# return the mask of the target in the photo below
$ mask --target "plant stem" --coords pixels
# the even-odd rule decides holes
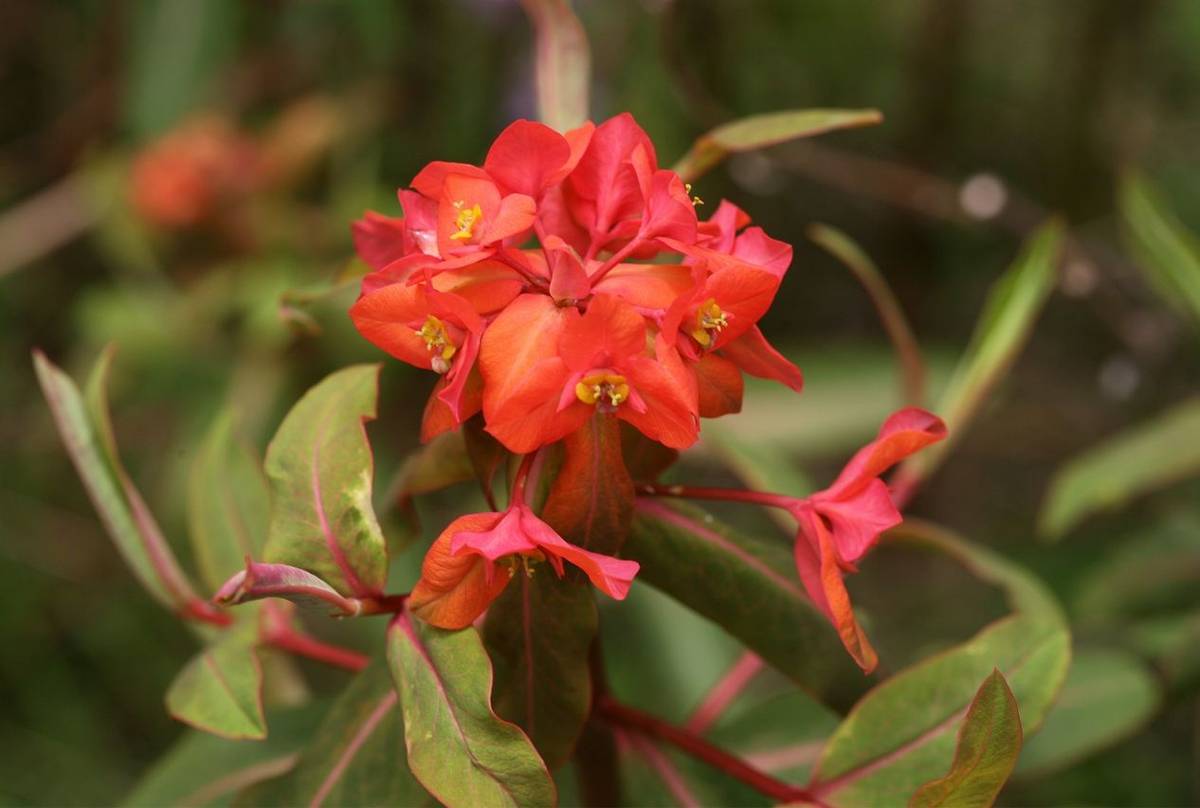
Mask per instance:
[[[593,273],[588,277],[593,288],[618,264],[633,252],[634,250],[642,245],[642,240],[635,238],[629,241],[624,247],[608,259]]]
[[[267,644],[300,656],[326,663],[332,666],[355,672],[363,670],[369,663],[368,657],[355,651],[328,644],[294,631],[289,627],[274,629],[264,638]]]
[[[746,489],[707,487],[695,487],[679,485],[645,484],[637,486],[637,493],[646,496],[670,497],[738,502],[744,502],[790,510],[801,500],[783,495]]]
[[[198,621],[224,628],[232,624],[233,620],[232,616],[225,612],[216,608],[206,601],[197,598],[189,600],[179,614],[185,619]]]
[[[766,796],[781,803],[802,802],[818,802],[807,789],[791,785],[765,773],[691,732],[604,696],[597,701],[597,713],[612,724],[634,731],[669,744],[691,756],[725,773]]]

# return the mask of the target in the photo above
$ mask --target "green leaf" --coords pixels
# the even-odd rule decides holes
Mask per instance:
[[[187,732],[149,769],[122,804],[131,808],[142,807],[224,805],[238,791],[288,771],[295,765],[299,750],[316,727],[321,715],[319,707],[307,706],[273,713],[270,720],[273,731],[266,740],[230,740],[199,731]]]
[[[1144,423],[1127,429],[1094,446],[1066,463],[1053,477],[1039,517],[1039,530],[1044,536],[1060,538],[1087,517],[1100,511],[1116,509],[1139,496],[1200,473],[1200,397],[1193,397]]]
[[[407,457],[401,467],[394,485],[399,500],[407,500],[414,496],[440,490],[475,478],[475,469],[468,454],[464,436],[461,430],[443,433]]]
[[[255,621],[244,621],[241,625],[228,630],[191,660],[174,680],[166,694],[166,707],[172,716],[196,728],[230,739],[260,739],[266,737],[267,732],[262,703],[262,669],[256,654],[257,628]]]
[[[379,365],[355,365],[332,374],[307,392],[288,414],[268,447],[265,464],[271,492],[271,518],[264,560],[307,569],[344,594],[361,597],[381,594],[387,571],[387,550],[372,504],[373,459],[363,424],[375,417]]]
[[[1052,219],[1028,239],[1017,259],[991,289],[970,343],[935,410],[946,422],[949,432],[946,440],[920,453],[904,463],[899,476],[910,479],[928,476],[939,465],[951,446],[964,434],[986,399],[1008,371],[1031,334],[1034,323],[1055,285],[1058,260],[1063,240],[1063,226]]]
[[[449,808],[555,804],[556,795],[554,783],[528,737],[517,727],[497,717],[490,704],[492,669],[478,634],[473,628],[452,632],[432,627],[401,613],[388,629],[388,656],[403,710],[408,759],[412,772],[428,791]]]
[[[991,806],[1016,765],[1022,744],[1022,728],[1016,700],[1002,674],[994,669],[977,692],[960,727],[953,762],[947,775],[923,785],[913,796],[909,803],[914,808],[935,808],[939,806],[953,806],[957,808],[987,808]]]
[[[697,139],[687,154],[672,167],[687,182],[694,181],[717,165],[731,153],[752,151],[796,139],[813,136],[837,130],[877,124],[883,120],[879,111],[870,109],[862,110],[812,109],[780,111],[742,118],[719,126]]]
[[[1017,771],[1017,776],[1037,776],[1067,767],[1131,735],[1151,718],[1160,704],[1161,698],[1156,678],[1137,657],[1123,651],[1100,649],[1087,649],[1076,652],[1061,694],[1037,735],[1026,744]]]
[[[1061,609],[1045,586],[1027,572],[989,550],[967,542],[931,524],[910,519],[887,535],[887,541],[911,543],[950,556],[982,580],[1002,587],[1015,613],[987,626],[968,641],[906,669],[872,690],[856,705],[823,750],[811,788],[817,797],[830,806],[904,803],[921,785],[951,769],[955,746],[954,731],[960,726],[981,680],[996,668],[1004,674],[1017,700],[1025,733],[1032,734],[1043,720],[1066,675],[1070,657],[1070,636]]]
[[[245,557],[260,558],[267,533],[269,500],[266,481],[259,463],[249,448],[236,438],[230,413],[225,410],[214,420],[192,463],[188,482],[187,512],[193,551],[203,580],[213,592],[230,577],[244,567]]]
[[[691,506],[668,505],[656,500],[638,500],[631,536],[625,547],[624,555],[641,563],[639,578],[713,621],[796,682],[834,706],[844,707],[865,690],[871,680],[855,667],[828,620],[813,607],[797,577],[791,553],[782,542],[758,541],[735,533],[706,513]]]
[[[1120,189],[1119,198],[1125,241],[1163,300],[1183,314],[1200,320],[1200,246],[1195,235],[1180,222],[1153,186],[1143,176],[1132,174],[1125,177]]]
[[[432,800],[414,778],[407,765],[402,714],[387,665],[381,660],[363,671],[335,701],[289,775],[281,781],[264,787],[273,799],[265,800],[286,805],[410,805],[432,804]]]
[[[565,131],[583,124],[589,117],[590,63],[590,51],[586,34],[581,23],[572,10],[569,0],[521,0],[533,25],[535,34],[535,71],[539,116],[544,123],[560,131]]]
[[[755,699],[749,691],[726,709],[706,736],[722,748],[732,751],[752,765],[787,782],[797,784],[806,782],[825,742],[838,726],[839,716],[806,694],[793,688],[788,691],[774,693],[765,698]]]
[[[157,523],[120,462],[106,400],[106,382],[114,351],[111,346],[101,354],[87,384],[86,401],[71,379],[40,352],[35,351],[33,356],[38,378],[62,439],[90,498],[107,530],[126,562],[149,593],[165,606],[179,612],[199,601],[179,566]]]
[[[586,582],[558,578],[542,565],[534,576],[517,575],[497,600],[489,607],[483,633],[484,641],[495,669],[494,702],[497,714],[523,728],[551,770],[560,767],[571,755],[591,709],[592,685],[587,656],[599,624],[593,594]]]

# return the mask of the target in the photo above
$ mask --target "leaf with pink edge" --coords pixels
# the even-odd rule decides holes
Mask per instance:
[[[697,139],[687,154],[676,163],[674,170],[686,181],[693,181],[709,171],[730,154],[756,150],[800,138],[809,137],[840,129],[853,128],[876,124],[882,121],[882,115],[876,110],[809,109],[773,112],[742,118],[719,126]]]
[[[556,804],[556,786],[527,736],[518,727],[497,717],[491,706],[492,667],[475,628],[452,631],[434,628],[401,612],[388,628],[388,657],[402,707],[409,766],[422,785],[449,808],[489,808],[493,806],[547,806]]]
[[[375,417],[379,365],[357,365],[335,372],[310,389],[289,412],[267,449],[265,467],[271,491],[271,515],[264,560],[306,569],[344,595],[361,597],[381,594],[387,571],[387,549],[372,504],[373,457],[363,424]]]
[[[236,605],[266,598],[283,598],[303,607],[324,610],[336,616],[355,616],[362,612],[362,603],[357,599],[343,596],[322,579],[304,570],[287,565],[256,562],[248,559],[245,569],[233,575],[222,585],[214,596],[214,601],[224,605]]]
[[[947,774],[922,786],[913,796],[909,803],[912,808],[937,808],[944,805],[959,808],[989,808],[1012,773],[1022,746],[1022,727],[1017,701],[999,669],[994,669],[977,691],[960,728],[953,762]]]
[[[167,710],[172,716],[196,728],[230,739],[260,739],[266,737],[267,731],[261,696],[262,669],[256,654],[257,626],[254,621],[242,621],[196,655],[184,668],[171,685],[166,695]]]
[[[205,603],[198,598],[178,564],[155,519],[120,462],[106,398],[107,376],[114,354],[111,346],[100,355],[86,386],[86,398],[66,374],[37,350],[33,355],[35,370],[59,432],[86,490],[106,529],[125,561],[148,592],[162,604],[178,612],[198,609],[210,611]]]

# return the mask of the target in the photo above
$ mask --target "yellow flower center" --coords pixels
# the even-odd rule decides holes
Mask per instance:
[[[611,411],[629,398],[630,389],[624,376],[610,373],[595,373],[585,377],[577,383],[575,390],[577,398],[584,403],[590,405],[599,405],[602,410]]]
[[[696,326],[691,333],[693,337],[701,346],[706,348],[710,347],[713,341],[713,335],[723,330],[728,324],[727,316],[714,299],[710,298],[698,308],[696,318]]]
[[[420,329],[414,332],[424,340],[427,348],[433,355],[431,362],[433,369],[439,373],[447,373],[450,367],[450,361],[456,352],[458,347],[452,341],[444,323],[434,315],[429,315]]]
[[[464,202],[460,200],[453,203],[454,207],[458,211],[455,220],[455,227],[459,228],[449,236],[451,240],[465,241],[474,237],[474,228],[482,221],[483,213],[479,203],[467,209]]]

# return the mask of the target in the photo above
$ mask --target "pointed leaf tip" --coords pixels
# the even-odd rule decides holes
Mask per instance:
[[[491,706],[492,667],[475,628],[451,631],[435,628],[400,612],[388,628],[388,658],[402,706],[409,765],[415,777],[440,801],[451,808],[483,808],[494,806],[554,805],[557,801],[555,784],[527,736],[518,727],[497,717]]]

